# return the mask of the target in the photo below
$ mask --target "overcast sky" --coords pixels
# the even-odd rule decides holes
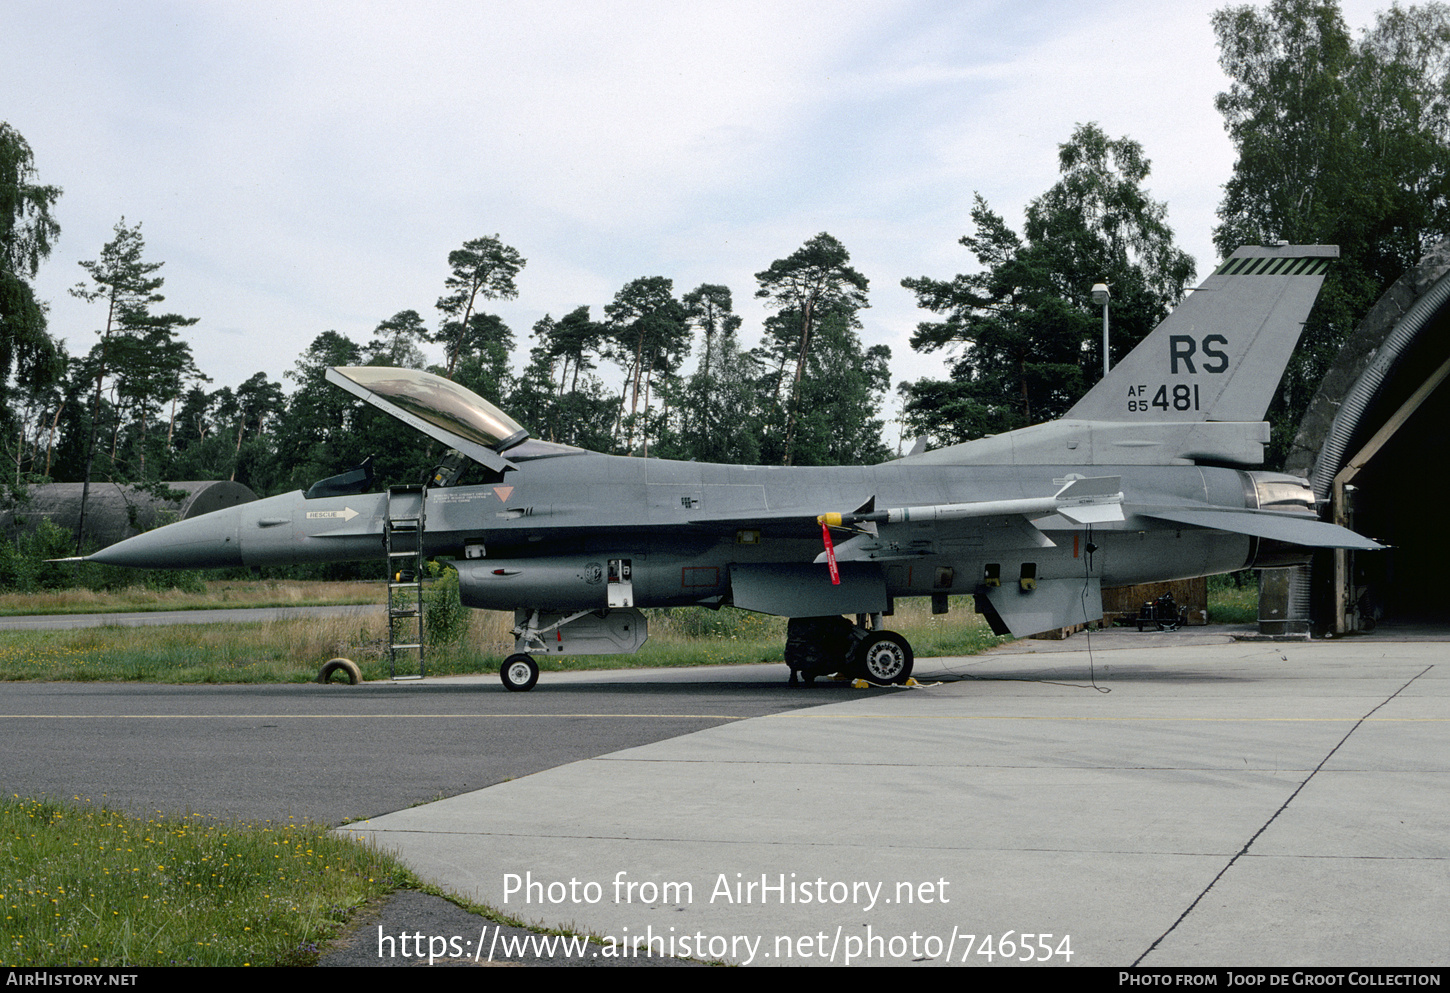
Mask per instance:
[[[1139,141],[1153,164],[1148,186],[1203,276],[1214,267],[1213,214],[1234,158],[1212,101],[1225,86],[1209,21],[1215,2],[844,2],[419,2],[0,2],[0,115],[29,140],[41,181],[65,189],[55,211],[63,234],[37,285],[52,307],[50,330],[76,353],[90,348],[104,313],[67,295],[122,218],[143,224],[148,260],[164,262],[166,309],[201,319],[188,333],[199,367],[220,385],[236,385],[260,369],[279,381],[317,334],[334,329],[364,343],[380,320],[412,308],[434,326],[449,252],[471,238],[496,234],[527,258],[516,301],[490,305],[517,334],[521,367],[535,320],[589,304],[595,317],[629,279],[665,275],[680,295],[706,281],[731,287],[747,345],[757,341],[763,316],[753,276],[824,230],[842,241],[872,285],[863,339],[892,347],[894,381],[941,373],[941,357],[914,356],[906,342],[922,313],[900,279],[971,271],[973,259],[956,241],[968,231],[974,191],[1019,229],[1024,205],[1056,181],[1056,149],[1082,121]],[[1357,33],[1388,3],[1347,2],[1346,20]]]

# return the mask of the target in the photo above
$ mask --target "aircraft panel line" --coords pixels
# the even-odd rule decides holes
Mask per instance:
[[[1240,859],[1248,856],[1251,848],[1343,746],[1361,725],[1369,721],[1375,712],[1386,706],[1423,676],[1432,671],[1434,666],[1430,665],[1415,675],[1365,713],[1324,756],[1317,765],[1223,867],[1184,910],[1180,916],[1131,964],[1136,968],[1166,940],[1189,916],[1208,894]]]

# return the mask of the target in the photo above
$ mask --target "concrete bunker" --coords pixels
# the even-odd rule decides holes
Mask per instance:
[[[161,484],[169,491],[182,494],[178,499],[159,498],[148,490],[112,482],[91,482],[86,504],[86,526],[83,541],[87,547],[105,547],[165,523],[182,520],[256,500],[257,496],[248,486],[231,481],[180,481]],[[28,487],[28,500],[0,513],[0,529],[9,534],[16,527],[34,527],[46,518],[73,536],[79,521],[83,483],[51,483]]]
[[[1260,632],[1346,634],[1380,624],[1443,624],[1450,620],[1442,545],[1434,521],[1434,501],[1450,484],[1450,390],[1444,383],[1450,372],[1450,241],[1439,245],[1385,293],[1346,342],[1305,413],[1284,470],[1310,479],[1323,516],[1391,546],[1389,551],[1357,554],[1343,551],[1317,553],[1310,568],[1265,571],[1261,581]]]

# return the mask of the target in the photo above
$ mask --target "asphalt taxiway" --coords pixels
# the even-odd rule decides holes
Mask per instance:
[[[830,696],[783,693],[783,667],[746,667],[726,678],[707,670],[690,670],[693,677],[622,680],[600,672],[587,679],[551,678],[547,687],[528,694],[508,694],[495,676],[361,684],[173,685],[134,683],[0,683],[0,789],[25,796],[78,798],[139,814],[191,812],[256,821],[302,819],[336,824],[482,788],[568,763],[726,723],[812,705]]]
[[[170,610],[68,614],[0,616],[0,630],[50,630],[113,626],[133,627],[187,624],[238,623],[261,622],[310,617],[360,617],[379,614],[380,608],[375,605],[313,606],[240,608],[222,608],[195,610]]]

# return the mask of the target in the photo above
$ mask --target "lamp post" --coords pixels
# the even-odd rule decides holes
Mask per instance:
[[[1093,302],[1102,307],[1103,323],[1103,345],[1102,349],[1103,361],[1103,376],[1107,376],[1110,368],[1109,355],[1109,321],[1108,308],[1110,293],[1108,285],[1104,283],[1096,283],[1091,290]]]

